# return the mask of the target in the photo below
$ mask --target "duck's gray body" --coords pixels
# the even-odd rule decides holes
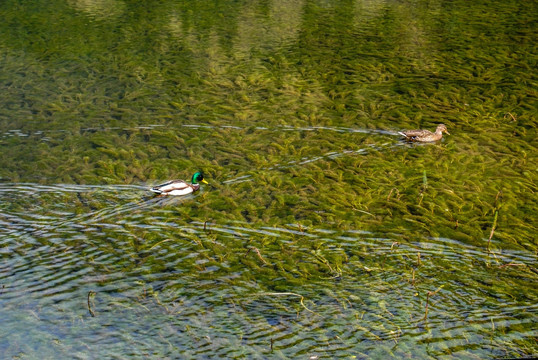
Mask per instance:
[[[149,190],[159,195],[168,195],[177,196],[186,195],[192,193],[200,189],[200,184],[189,184],[182,180],[173,180],[154,187]]]

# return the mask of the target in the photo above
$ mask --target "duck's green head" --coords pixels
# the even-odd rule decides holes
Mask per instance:
[[[192,176],[192,180],[191,182],[192,184],[196,184],[200,182],[207,184],[208,184],[207,181],[205,181],[202,173],[201,172],[197,172]]]

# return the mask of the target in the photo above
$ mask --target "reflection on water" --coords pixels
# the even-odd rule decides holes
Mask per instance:
[[[287,1],[67,1],[2,2],[0,29],[0,253],[0,354],[7,358],[160,358],[444,358],[478,358],[532,356],[537,353],[536,340],[536,218],[535,76],[535,3],[516,1]],[[154,197],[147,189],[166,180],[187,177],[201,169],[210,184],[188,197]],[[411,128],[431,129],[444,122],[452,134],[433,144],[405,144],[396,132]]]
[[[237,25],[237,36],[233,48],[235,55],[240,58],[249,57],[252,52],[285,46],[293,44],[299,34],[301,28],[302,14],[304,7],[304,1],[282,0],[275,0],[268,2],[266,13],[262,14],[259,10],[260,4],[257,2],[246,2],[241,10],[242,16]]]
[[[69,0],[68,3],[74,8],[96,19],[109,19],[109,18],[121,16],[125,10],[126,6],[124,1],[118,0]]]

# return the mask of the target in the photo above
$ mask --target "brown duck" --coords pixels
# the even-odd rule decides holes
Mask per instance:
[[[437,141],[441,139],[443,135],[441,134],[444,132],[450,135],[450,134],[447,130],[446,126],[443,124],[439,124],[437,127],[435,132],[430,132],[432,131],[422,129],[416,130],[408,130],[398,133],[405,137],[405,140],[411,142],[432,142]]]

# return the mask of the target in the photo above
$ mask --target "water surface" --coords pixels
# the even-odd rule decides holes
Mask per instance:
[[[537,184],[536,117],[537,3],[508,1],[176,1],[7,1],[1,3],[0,72],[0,269],[0,353],[6,358],[391,358],[480,358],[537,356]],[[147,188],[171,178],[189,178],[200,168],[209,182],[199,193],[182,198],[154,198]],[[436,144],[403,144],[397,132],[409,128],[433,129],[442,122],[452,133]]]

